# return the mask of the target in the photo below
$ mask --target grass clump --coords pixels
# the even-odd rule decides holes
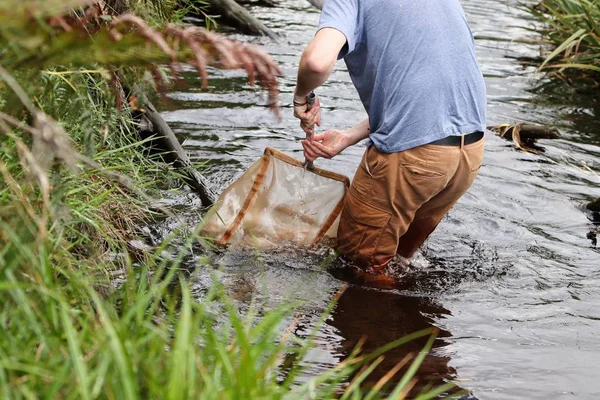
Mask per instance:
[[[536,18],[544,23],[537,31],[542,35],[544,42],[554,48],[539,68],[546,69],[571,82],[581,82],[597,89],[600,85],[600,0],[544,0],[535,6],[527,8]]]
[[[0,195],[0,317],[0,392],[5,399],[38,398],[129,399],[152,398],[185,399],[233,399],[362,398],[360,384],[381,359],[385,350],[434,332],[423,331],[401,339],[366,357],[358,357],[358,351],[336,367],[300,384],[297,379],[303,374],[302,360],[313,345],[311,334],[306,340],[292,334],[297,303],[287,302],[275,309],[265,310],[252,307],[243,314],[232,302],[216,280],[206,293],[191,295],[189,274],[180,263],[197,241],[196,232],[176,231],[154,251],[144,254],[134,261],[127,251],[127,239],[135,230],[114,231],[106,228],[119,216],[99,211],[105,207],[117,213],[139,210],[140,215],[148,214],[147,205],[104,174],[136,167],[119,163],[131,155],[131,146],[101,149],[95,159],[110,158],[100,169],[75,173],[57,164],[45,174],[52,185],[48,201],[44,200],[43,189],[22,170],[22,162],[26,159],[27,148],[12,144],[21,140],[16,136],[3,141]],[[390,398],[402,398],[414,383],[415,370],[424,356],[424,351],[413,360],[403,360],[399,368],[412,361],[413,366]],[[165,249],[172,248],[172,240],[186,238],[172,257],[165,256]],[[383,381],[369,393],[369,398],[379,398],[378,392],[387,382]],[[346,383],[349,376],[363,366],[350,385]],[[140,179],[141,184],[152,184],[149,180]],[[211,267],[201,263],[193,267]]]

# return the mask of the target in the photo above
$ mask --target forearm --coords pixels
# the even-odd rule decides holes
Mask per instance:
[[[361,122],[350,129],[346,130],[348,146],[351,146],[356,144],[362,140],[368,138],[370,134],[370,128],[369,119],[367,118]]]
[[[337,60],[337,56],[346,42],[346,38],[341,32],[331,28],[320,29],[302,55],[298,71],[296,88],[294,93],[296,100],[300,100],[306,96],[312,91],[322,85],[328,78]]]
[[[326,81],[330,74],[331,70],[329,69],[318,69],[311,66],[307,56],[303,54],[298,71],[296,88],[294,94],[295,98],[299,99],[305,97],[312,91],[322,85]]]

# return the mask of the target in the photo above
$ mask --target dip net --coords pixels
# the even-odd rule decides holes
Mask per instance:
[[[346,176],[318,168],[306,169],[302,162],[267,146],[261,159],[252,164],[248,170],[222,193],[217,202],[204,218],[205,224],[201,232],[203,236],[215,239],[217,245],[240,244],[260,248],[270,248],[290,244],[305,246],[313,246],[326,238],[332,238],[336,236],[339,217],[343,204],[343,200],[350,183]]]

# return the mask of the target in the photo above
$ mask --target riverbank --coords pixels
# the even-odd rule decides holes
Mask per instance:
[[[158,209],[97,168],[73,173],[57,165],[50,170],[54,219],[47,219],[48,235],[40,247],[36,242],[43,201],[39,187],[26,180],[15,143],[0,135],[0,158],[18,182],[11,193],[4,173],[0,179],[1,219],[0,328],[7,339],[0,341],[0,389],[3,398],[45,397],[125,397],[260,397],[308,396],[321,375],[334,369],[369,332],[368,351],[418,329],[441,329],[418,379],[453,380],[479,397],[516,399],[530,398],[593,397],[598,391],[594,366],[598,355],[598,248],[586,236],[594,226],[584,215],[585,204],[600,195],[593,171],[597,171],[600,149],[597,116],[584,96],[575,108],[566,101],[561,87],[553,93],[531,91],[531,78],[537,67],[523,66],[521,58],[538,56],[538,48],[517,41],[528,33],[519,28],[528,15],[505,7],[505,2],[464,1],[487,83],[490,124],[525,121],[560,127],[569,139],[543,143],[545,156],[518,152],[502,140],[487,134],[485,164],[474,186],[440,226],[424,250],[430,266],[416,272],[415,285],[402,292],[378,292],[354,286],[343,293],[329,318],[322,323],[322,315],[343,283],[319,268],[324,257],[319,253],[287,251],[283,254],[223,254],[209,265],[192,233],[174,218],[157,225],[175,236],[156,248],[140,252],[128,248],[126,238],[107,248],[102,235],[113,226],[102,219],[130,215],[138,203],[143,215],[158,216]],[[289,116],[277,122],[239,71],[215,71],[209,91],[202,90],[197,72],[185,68],[186,85],[174,87],[165,100],[170,110],[163,114],[179,136],[186,138],[186,148],[195,161],[211,160],[203,171],[219,189],[243,172],[269,144],[300,158],[298,123]],[[179,184],[165,177],[163,168],[131,156],[135,141],[103,126],[118,118],[111,90],[106,90],[111,109],[98,114],[92,125],[86,120],[91,108],[79,108],[73,99],[80,97],[87,107],[88,89],[73,97],[70,86],[58,75],[50,75],[62,100],[56,104],[74,123],[61,122],[70,134],[80,129],[75,147],[108,168],[136,180],[136,187],[153,197],[167,197],[164,186],[179,194]],[[299,51],[312,36],[319,16],[305,1],[285,0],[278,10],[259,9],[255,12],[287,40],[267,44],[288,77],[282,78],[283,107],[290,106]],[[364,111],[341,62],[332,81],[318,92],[324,102],[324,127],[347,127],[362,117]],[[293,331],[278,357],[269,344],[281,342],[256,319],[246,318],[240,324],[229,316],[250,309],[258,316],[280,318],[271,311],[291,294],[304,308],[283,305],[278,333]],[[356,146],[332,161],[322,159],[317,165],[351,176],[365,149]],[[395,349],[373,371],[379,377],[422,347],[415,345]],[[302,364],[297,392],[272,383],[284,376],[288,365]],[[197,204],[183,196],[178,204],[178,218],[197,220]],[[283,360],[284,369],[268,368],[271,359]],[[18,137],[30,146],[28,133],[17,130]],[[35,102],[52,115],[56,113],[40,99]],[[40,86],[37,80],[21,77],[20,82]],[[72,182],[62,187],[58,172]],[[293,350],[307,351],[302,362]],[[304,341],[315,331],[313,346]],[[220,332],[210,328],[226,321]],[[213,287],[215,275],[223,290]],[[71,82],[78,74],[64,74]],[[95,205],[104,204],[105,216]],[[95,143],[98,153],[87,150]],[[242,298],[232,300],[222,292]]]

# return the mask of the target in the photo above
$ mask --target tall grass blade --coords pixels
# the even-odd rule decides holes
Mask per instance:
[[[567,63],[569,64],[555,64],[548,67],[548,68],[565,69],[573,68],[575,69],[588,70],[598,72],[600,72],[600,66],[589,65],[587,64]]]
[[[414,360],[408,370],[404,375],[394,390],[390,395],[391,399],[399,398],[400,394],[403,393],[415,375],[417,371],[421,365],[424,359],[429,352],[437,336],[437,331],[433,334],[432,334],[424,347],[419,354]]]
[[[543,69],[548,63],[558,55],[564,51],[583,35],[586,33],[586,29],[580,29],[572,35],[553,51],[545,60],[538,69],[539,70]]]
[[[185,283],[181,281],[182,293],[182,307],[178,319],[179,321],[177,325],[171,359],[172,364],[171,375],[169,379],[168,394],[168,399],[173,400],[177,400],[185,398],[192,398],[195,396],[190,396],[191,393],[186,393],[187,389],[191,391],[193,387],[192,383],[189,379],[190,371],[189,366],[190,349],[194,346],[193,342],[191,322],[192,317],[191,314],[190,296]]]
[[[70,360],[73,362],[75,371],[77,376],[77,381],[80,397],[85,400],[90,399],[88,382],[89,382],[87,367],[84,361],[80,346],[80,340],[77,335],[70,318],[68,314],[68,307],[64,302],[60,302],[60,309],[62,324],[66,334],[70,353]]]
[[[137,399],[139,395],[136,388],[132,365],[129,357],[113,323],[105,308],[103,303],[96,292],[92,288],[88,288],[88,292],[90,297],[93,301],[99,316],[101,324],[108,337],[110,351],[115,360],[117,368],[122,378],[121,382],[123,386],[124,391],[122,399],[131,400]]]

